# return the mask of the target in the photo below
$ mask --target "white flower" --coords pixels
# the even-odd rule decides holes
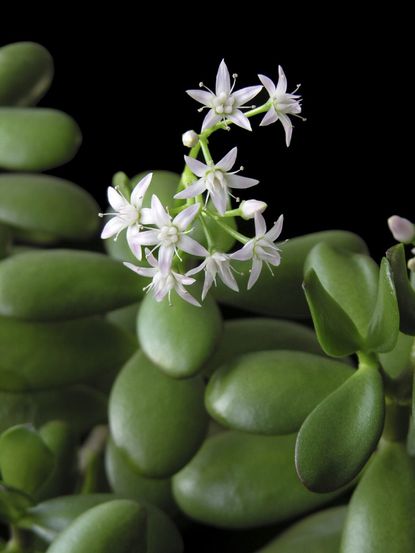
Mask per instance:
[[[395,215],[388,218],[388,225],[391,232],[393,236],[397,241],[405,243],[411,243],[415,238],[415,226],[412,222],[405,218]]]
[[[102,231],[101,238],[106,239],[116,234],[115,240],[117,239],[120,232],[127,228],[127,241],[131,249],[136,257],[141,261],[142,255],[141,248],[137,242],[136,239],[141,230],[143,224],[148,224],[152,222],[151,217],[151,210],[148,208],[142,208],[143,199],[152,179],[152,173],[150,173],[137,184],[131,194],[130,202],[114,188],[110,186],[107,191],[109,204],[115,211],[114,213],[100,214],[100,216],[107,215],[114,216],[107,222]]]
[[[253,219],[256,213],[263,213],[267,207],[267,205],[265,202],[256,200],[252,198],[251,200],[243,201],[241,202],[240,207],[241,216],[246,220]]]
[[[229,173],[235,163],[237,154],[237,148],[235,147],[215,165],[207,165],[195,159],[185,156],[186,163],[193,173],[200,178],[184,190],[176,194],[173,198],[180,199],[185,199],[197,196],[207,190],[208,194],[207,201],[210,196],[215,207],[222,216],[225,213],[228,202],[230,188],[243,189],[256,185],[260,181],[253,179],[239,176],[235,173]]]
[[[200,208],[200,204],[194,204],[186,208],[177,215],[173,220],[163,207],[158,197],[153,194],[151,202],[151,209],[152,223],[156,225],[158,229],[147,230],[139,233],[135,238],[138,245],[154,245],[159,248],[159,254],[158,259],[161,270],[166,273],[170,270],[174,254],[181,250],[197,256],[204,256],[208,253],[206,249],[193,239],[187,236],[186,230],[195,218]]]
[[[285,130],[286,141],[286,145],[289,146],[292,134],[292,123],[287,115],[297,115],[301,112],[300,95],[286,92],[287,86],[287,79],[281,66],[279,66],[279,78],[277,86],[267,77],[263,75],[257,75],[269,94],[272,105],[261,121],[260,126],[265,126],[280,120]]]
[[[230,256],[224,253],[216,252],[207,256],[203,262],[198,266],[186,273],[189,277],[205,269],[205,277],[202,295],[202,300],[204,300],[209,290],[214,282],[216,286],[216,276],[218,272],[221,279],[228,287],[237,292],[239,291],[238,285],[231,271],[230,262]]]
[[[183,145],[189,148],[193,148],[198,143],[199,139],[198,135],[194,130],[190,130],[185,132],[182,136],[182,141]]]
[[[270,265],[279,266],[281,259],[278,247],[274,243],[281,233],[283,222],[283,215],[280,216],[272,228],[267,233],[265,220],[262,214],[257,213],[255,216],[255,237],[245,244],[242,249],[230,255],[231,259],[244,260],[252,259],[252,266],[247,287],[250,290],[257,280],[261,272],[264,261],[271,270]]]
[[[168,295],[169,303],[171,303],[171,291],[174,290],[183,299],[189,303],[200,307],[200,303],[183,287],[194,283],[195,279],[185,275],[180,274],[170,269],[166,271],[162,269],[160,265],[150,251],[146,250],[146,257],[151,267],[140,267],[124,261],[125,266],[142,276],[152,278],[152,282],[145,288],[148,292],[152,289],[155,300],[161,302],[166,295]]]
[[[202,124],[202,131],[213,126],[219,121],[228,119],[237,125],[248,130],[252,130],[249,120],[240,109],[247,102],[253,99],[262,89],[261,85],[247,87],[234,92],[235,80],[231,88],[230,79],[230,75],[224,60],[221,61],[216,78],[216,87],[214,92],[209,89],[205,90],[188,90],[187,93],[194,99],[205,106],[210,108]]]

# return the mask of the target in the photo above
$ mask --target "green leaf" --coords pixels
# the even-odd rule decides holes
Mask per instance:
[[[349,507],[342,538],[341,553],[413,553],[415,549],[415,501],[415,460],[409,457],[403,444],[395,442],[384,442],[381,446],[358,485],[352,497]]]
[[[210,415],[222,425],[237,430],[259,434],[287,434],[297,431],[307,416],[322,400],[346,381],[355,371],[348,365],[319,356],[306,353],[280,350],[252,353],[243,355],[223,366],[213,374],[206,391],[205,402]]]
[[[298,434],[295,455],[295,461],[297,472],[302,482],[308,489],[318,492],[326,492],[338,489],[352,481],[364,466],[375,449],[383,429],[385,410],[383,384],[381,376],[377,369],[369,367],[360,369],[341,386],[324,400],[312,411],[303,424]]]
[[[9,429],[0,436],[0,470],[4,481],[8,485],[23,491],[31,496],[38,491],[41,486],[45,483],[54,467],[55,463],[54,455],[44,442],[37,432],[31,426],[19,425]]]
[[[6,225],[0,224],[0,259],[1,259],[5,257],[11,253],[11,245],[12,235],[10,230]]]
[[[415,335],[415,291],[408,277],[408,272],[406,264],[405,252],[403,244],[397,244],[388,250],[386,254],[390,264],[398,302],[400,315],[400,328],[401,332],[411,335]]]
[[[0,521],[6,524],[9,523],[14,523],[22,517],[29,507],[33,506],[33,499],[24,493],[11,487],[0,481]]]

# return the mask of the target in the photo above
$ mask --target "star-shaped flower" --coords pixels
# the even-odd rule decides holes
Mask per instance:
[[[184,287],[194,283],[195,279],[185,275],[176,272],[170,269],[164,271],[154,256],[147,248],[146,253],[146,257],[151,267],[141,267],[124,261],[124,265],[138,274],[145,277],[152,277],[152,282],[145,288],[147,292],[152,291],[156,301],[161,302],[167,294],[170,304],[171,302],[171,293],[173,290],[183,299],[189,303],[200,307],[200,304]]]
[[[265,262],[270,269],[270,265],[277,266],[281,263],[280,251],[274,242],[279,236],[281,232],[283,224],[283,215],[280,216],[272,228],[267,233],[265,219],[259,212],[255,216],[255,237],[245,244],[243,248],[232,254],[230,257],[237,260],[247,260],[252,259],[252,266],[248,282],[247,289],[251,289],[259,277],[262,269],[263,262]]]
[[[216,275],[219,274],[219,276],[226,286],[237,292],[239,291],[238,285],[231,271],[230,262],[231,260],[229,255],[221,252],[214,252],[206,257],[204,261],[198,266],[186,273],[189,277],[203,270],[205,271],[205,277],[202,295],[202,300],[204,300],[209,290],[214,282],[216,286]]]
[[[231,88],[229,71],[223,59],[219,67],[216,78],[216,87],[214,92],[209,89],[203,90],[188,90],[187,93],[194,99],[209,109],[202,125],[202,131],[213,126],[220,121],[228,119],[237,125],[247,130],[252,130],[249,120],[240,109],[245,104],[256,96],[262,89],[261,85],[247,87],[234,92],[235,80]]]
[[[158,261],[161,271],[168,272],[171,266],[174,254],[181,250],[196,256],[204,256],[208,254],[207,250],[196,241],[186,234],[190,231],[186,231],[196,216],[201,205],[197,203],[186,208],[177,215],[173,220],[164,208],[156,195],[153,195],[151,202],[151,215],[152,223],[156,225],[158,229],[147,230],[139,233],[135,238],[138,245],[155,245],[159,250]]]
[[[235,164],[237,153],[237,148],[235,147],[215,165],[207,165],[195,159],[185,156],[186,163],[194,174],[200,178],[187,188],[173,196],[177,199],[185,199],[194,197],[202,193],[207,190],[208,194],[207,200],[211,197],[213,203],[218,212],[222,215],[225,213],[228,202],[230,188],[243,189],[255,186],[259,181],[254,179],[240,176],[235,172],[231,173],[229,172]]]
[[[141,230],[143,224],[148,224],[152,222],[151,209],[142,207],[145,194],[151,182],[152,176],[152,172],[143,178],[135,187],[131,194],[130,201],[129,201],[113,187],[108,187],[107,193],[109,203],[116,212],[99,215],[112,215],[112,217],[105,225],[101,234],[101,238],[105,239],[115,235],[115,241],[122,230],[127,229],[126,237],[130,248],[138,259],[141,260],[142,256],[141,248],[137,242],[136,239]]]
[[[281,66],[279,66],[279,78],[277,86],[267,77],[263,75],[257,75],[269,94],[272,105],[261,121],[260,126],[266,126],[280,120],[285,130],[286,141],[286,145],[289,146],[291,140],[293,127],[290,119],[288,115],[298,115],[301,111],[301,95],[295,94],[296,90],[292,93],[287,93],[287,79]]]

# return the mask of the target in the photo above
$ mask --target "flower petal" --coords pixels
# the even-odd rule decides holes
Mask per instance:
[[[260,213],[256,213],[254,217],[255,225],[255,233],[256,237],[263,236],[265,235],[266,231],[266,223],[264,218],[262,214]]]
[[[145,248],[145,253],[146,259],[150,265],[154,268],[158,270],[158,264],[157,260],[149,248]]]
[[[207,91],[201,90],[187,90],[186,93],[192,98],[198,102],[205,105],[210,107],[212,103],[212,99],[215,98],[213,94]]]
[[[260,85],[255,85],[257,86],[252,86],[241,89],[233,93],[232,95],[235,99],[237,107],[243,106],[247,102],[251,100],[264,88]]]
[[[238,110],[237,109],[234,113],[229,115],[228,118],[235,124],[247,130],[252,131],[252,129],[250,123],[248,119],[243,113],[242,111]]]
[[[262,261],[254,256],[252,266],[250,273],[250,276],[248,281],[247,288],[249,290],[251,289],[258,279],[262,269]]]
[[[186,272],[186,276],[190,276],[194,275],[198,273],[204,269],[206,265],[206,260],[204,260],[201,264]]]
[[[124,229],[129,225],[121,217],[115,216],[110,219],[105,225],[101,233],[101,238],[104,239],[108,238],[114,235],[119,233],[119,232]]]
[[[156,273],[158,271],[154,268],[150,267],[140,267],[128,262],[123,262],[123,265],[135,272],[141,276],[150,277],[152,278]]]
[[[153,173],[149,173],[149,174],[139,181],[132,192],[130,200],[132,205],[138,209],[141,208],[142,200],[150,184],[152,179]]]
[[[279,78],[278,83],[276,89],[276,94],[284,94],[286,93],[287,85],[287,80],[284,72],[281,66],[280,65],[278,66]]]
[[[201,304],[186,290],[185,290],[179,283],[175,289],[178,295],[184,300],[189,303],[198,307],[201,307]]]
[[[234,147],[214,166],[226,172],[230,171],[234,165],[236,160],[237,154],[237,147]]]
[[[140,232],[140,228],[136,225],[132,225],[128,227],[126,235],[128,245],[129,245],[130,249],[137,259],[140,260],[142,259],[142,249],[140,244],[137,239]]]
[[[273,242],[278,238],[281,233],[283,225],[283,221],[284,219],[283,215],[280,215],[280,216],[273,226],[265,235],[266,239],[272,242]]]
[[[107,192],[108,201],[112,208],[116,211],[120,211],[127,203],[128,206],[128,202],[115,188],[111,187],[108,187]]]
[[[261,121],[260,126],[266,126],[271,124],[275,122],[279,119],[279,117],[273,106],[272,106],[265,115]]]
[[[228,200],[228,195],[227,191],[223,188],[217,189],[219,188],[214,188],[210,190],[210,194],[212,201],[215,207],[219,214],[223,215],[225,214]]]
[[[158,197],[154,193],[151,200],[151,205],[152,213],[154,220],[155,224],[160,227],[168,225],[171,223],[171,219],[162,205]]]
[[[217,96],[223,92],[229,96],[231,87],[230,84],[230,76],[229,71],[225,62],[224,59],[220,63],[216,77],[216,87],[215,91]]]
[[[225,284],[227,286],[231,289],[237,292],[239,291],[239,288],[235,278],[231,271],[231,270],[228,264],[224,265],[223,263],[219,265],[219,274],[221,279]]]
[[[152,208],[141,208],[140,213],[140,217],[139,221],[144,225],[154,224],[154,220],[153,213],[151,209]]]
[[[188,156],[184,156],[184,157],[186,164],[195,175],[202,178],[209,169],[207,165],[200,161],[195,159]]]
[[[289,147],[291,140],[293,127],[289,117],[283,113],[279,113],[279,119],[280,119],[285,131],[286,143],[287,147]]]
[[[271,79],[259,73],[258,77],[268,93],[270,97],[273,97],[275,93],[276,89],[275,85]]]
[[[202,131],[206,130],[206,129],[211,127],[221,120],[221,116],[216,114],[216,112],[212,109],[210,110],[209,110],[204,119],[202,126]]]
[[[160,246],[158,258],[158,265],[161,273],[166,274],[170,272],[171,267],[174,254],[174,247],[170,246],[166,247],[167,246]]]
[[[210,272],[206,271],[205,273],[205,277],[204,282],[202,293],[202,300],[203,302],[205,298],[214,281],[214,277],[213,276]]]
[[[227,185],[232,188],[239,189],[244,189],[249,188],[258,184],[259,182],[258,180],[237,175],[227,174],[226,179]]]
[[[136,235],[134,239],[139,245],[154,245],[159,243],[159,237],[158,239],[159,231],[157,230],[151,230],[147,231],[142,231],[137,234]]]
[[[197,241],[186,235],[182,235],[179,244],[179,248],[184,251],[193,255],[198,256],[204,257],[210,254],[201,244],[200,245]]]
[[[193,197],[203,193],[206,189],[206,183],[204,178],[198,180],[193,183],[188,187],[182,191],[174,195],[174,199],[185,199]]]
[[[253,252],[254,241],[252,240],[246,244],[239,250],[238,250],[230,255],[231,258],[237,260],[243,261],[248,260],[252,258]]]
[[[188,226],[189,226],[196,216],[200,208],[200,204],[196,203],[188,207],[182,211],[174,218],[173,223],[176,226],[182,231],[186,230]]]

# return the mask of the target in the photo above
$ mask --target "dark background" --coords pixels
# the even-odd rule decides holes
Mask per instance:
[[[411,111],[410,92],[405,81],[408,71],[405,29],[391,15],[374,13],[364,21],[353,12],[314,12],[315,20],[289,4],[269,13],[261,5],[259,17],[251,6],[239,21],[234,20],[236,5],[219,4],[206,6],[202,15],[187,11],[187,21],[174,25],[164,7],[154,6],[153,13],[139,16],[119,10],[109,14],[113,19],[104,25],[98,13],[93,21],[84,21],[81,13],[70,13],[63,7],[58,19],[40,27],[27,17],[23,24],[16,19],[0,28],[0,44],[28,39],[39,42],[49,49],[55,59],[56,73],[52,88],[40,104],[64,110],[74,117],[82,129],[84,141],[78,156],[72,162],[54,173],[72,180],[93,191],[101,204],[105,205],[105,192],[114,172],[122,169],[130,176],[147,169],[182,170],[184,149],[181,143],[181,133],[190,128],[199,129],[203,116],[197,112],[198,104],[184,93],[187,88],[196,88],[201,80],[213,87],[218,64],[223,56],[231,71],[239,74],[239,87],[257,83],[256,73],[263,73],[276,80],[278,63],[284,67],[291,91],[297,83],[302,83],[304,123],[296,119],[291,148],[286,148],[280,123],[258,129],[259,117],[253,123],[254,133],[233,128],[231,133],[217,133],[211,141],[213,155],[216,159],[234,144],[239,146],[239,162],[245,166],[244,175],[260,179],[261,185],[248,193],[258,199],[265,199],[270,205],[267,214],[270,223],[282,212],[285,216],[284,238],[308,232],[332,228],[348,229],[363,235],[377,259],[392,242],[386,224],[387,217],[395,212],[413,218],[414,200],[409,149],[404,138],[411,125],[405,121]],[[305,31],[294,20],[304,23]]]

